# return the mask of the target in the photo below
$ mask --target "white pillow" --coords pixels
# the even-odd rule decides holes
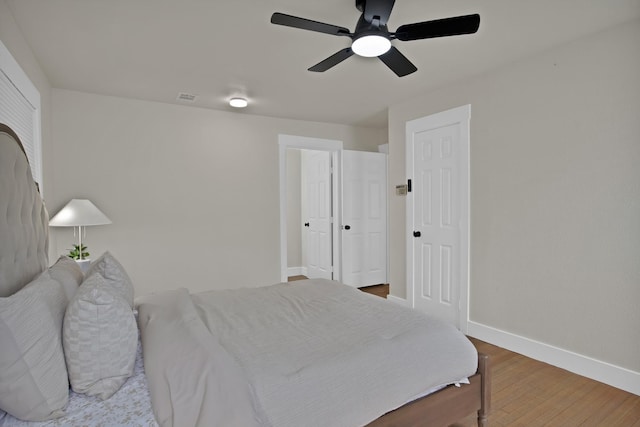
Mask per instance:
[[[128,302],[130,307],[133,308],[134,290],[131,280],[122,266],[108,250],[95,261],[91,263],[90,269],[86,272],[85,277],[89,277],[95,273],[99,273],[105,278],[107,282],[118,290],[126,301]]]
[[[63,328],[63,343],[70,383],[75,392],[98,397],[105,400],[115,393],[133,373],[138,339],[138,331],[133,312],[129,304],[111,284],[100,273],[94,273],[86,278],[67,308]]]
[[[52,278],[58,281],[62,286],[67,297],[67,302],[71,300],[84,278],[84,276],[79,266],[76,261],[65,255],[59,257],[55,264],[49,268],[49,272]]]
[[[59,282],[51,277],[49,271],[45,271],[33,281],[16,293],[0,300],[0,408],[17,418],[29,421],[42,421],[62,416],[68,400],[68,382],[61,338],[62,323],[67,301],[65,292]]]

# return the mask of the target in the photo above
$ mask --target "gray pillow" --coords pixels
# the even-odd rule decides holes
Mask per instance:
[[[59,257],[55,264],[49,268],[49,272],[52,278],[58,281],[62,286],[69,302],[72,298],[85,277],[84,276],[79,266],[75,260],[63,255]]]
[[[133,285],[128,275],[122,266],[111,253],[107,251],[92,263],[88,271],[86,272],[85,277],[89,277],[95,273],[100,273],[106,281],[120,292],[124,299],[128,302],[130,307],[133,308],[134,292]]]
[[[29,421],[42,421],[62,416],[68,400],[68,382],[61,338],[62,323],[67,301],[65,292],[59,282],[53,279],[47,270],[18,292],[0,300],[0,408],[17,418]]]
[[[133,373],[138,339],[138,331],[133,312],[129,304],[113,286],[100,273],[94,273],[85,279],[67,308],[63,326],[63,343],[70,383],[75,392],[98,397],[105,400],[115,393]]]

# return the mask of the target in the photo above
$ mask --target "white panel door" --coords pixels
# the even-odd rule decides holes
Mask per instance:
[[[326,151],[313,151],[303,150],[306,179],[306,206],[307,218],[304,224],[307,228],[307,249],[306,253],[307,267],[307,277],[332,279],[332,262],[331,197],[331,153]]]
[[[435,121],[418,119],[407,124],[408,167],[411,172],[412,191],[409,195],[408,230],[410,266],[408,274],[413,286],[413,303],[415,307],[457,326],[466,328],[466,311],[461,316],[461,305],[465,305],[468,280],[468,206],[468,143],[467,122],[461,122],[444,115],[447,120]]]
[[[342,247],[342,282],[348,285],[359,287],[387,283],[387,159],[385,153],[351,151],[342,151],[342,225],[341,229]]]

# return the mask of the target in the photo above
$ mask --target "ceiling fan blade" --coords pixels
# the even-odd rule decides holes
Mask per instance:
[[[352,56],[354,53],[351,48],[346,48],[339,51],[317,64],[308,69],[310,71],[319,72],[323,72],[329,69]]]
[[[377,57],[390,68],[398,77],[402,77],[417,71],[417,68],[394,46],[392,46],[389,51],[384,54]]]
[[[395,33],[395,38],[402,41],[407,41],[456,35],[471,34],[477,32],[480,22],[480,14],[467,15],[404,25],[398,28]]]
[[[381,25],[386,25],[394,5],[395,0],[365,0],[364,5],[364,18],[367,22],[371,23],[374,17],[378,17]]]
[[[333,35],[342,36],[349,36],[351,35],[350,31],[346,28],[333,25],[310,20],[298,17],[275,12],[271,18],[271,23],[301,29]]]

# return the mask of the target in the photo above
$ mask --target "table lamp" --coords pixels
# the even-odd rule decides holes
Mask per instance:
[[[111,220],[94,205],[90,200],[84,199],[71,199],[50,221],[48,226],[57,227],[74,227],[74,236],[77,231],[78,238],[79,262],[84,270],[84,264],[88,264],[89,259],[85,261],[83,247],[83,233],[86,234],[86,227],[91,226],[111,224]]]

